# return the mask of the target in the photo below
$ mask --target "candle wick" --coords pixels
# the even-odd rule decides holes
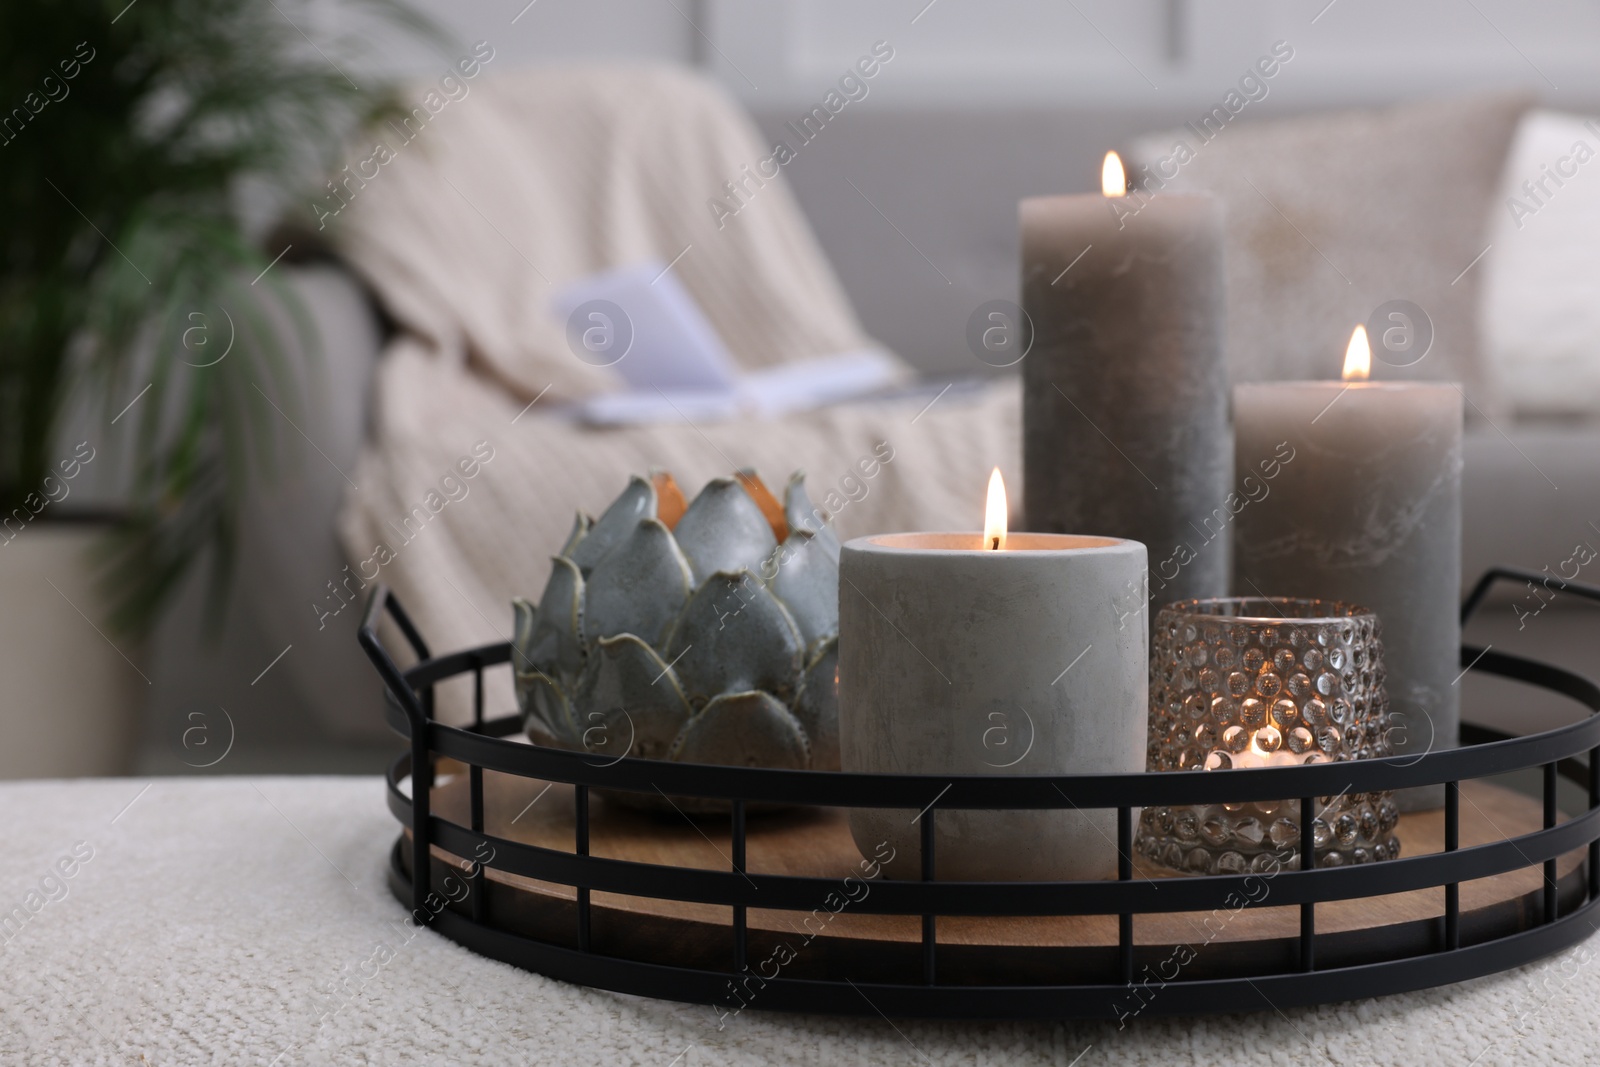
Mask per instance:
[[[995,536],[991,538],[991,550],[999,550],[999,536]]]

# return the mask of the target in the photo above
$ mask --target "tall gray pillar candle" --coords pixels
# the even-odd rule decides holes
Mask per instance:
[[[996,551],[977,533],[907,533],[859,538],[844,544],[841,559],[839,695],[842,767],[849,772],[949,775],[1027,775],[1143,771],[1145,764],[1148,664],[1146,627],[1120,626],[1109,605],[1145,570],[1145,546],[1120,539],[1015,533]],[[935,819],[935,877],[944,880],[1041,880],[1115,877],[1116,811],[1072,808],[1064,797],[1062,810],[1003,811],[852,809],[851,831],[864,856],[893,852],[885,867],[891,877],[920,878],[920,819]]]
[[[1228,373],[1224,358],[1224,288],[1221,212],[1211,197],[1123,193],[1119,163],[1102,194],[1031,198],[1020,203],[1023,307],[1033,326],[1032,346],[1023,362],[1024,528],[1045,532],[1084,531],[1141,541],[1149,548],[1148,593],[1119,600],[1121,612],[1179,600],[1223,596],[1228,586],[1232,431],[1228,411]]]
[[[1267,495],[1249,504],[1234,521],[1236,594],[1328,598],[1360,605],[1377,613],[1381,629],[1391,715],[1390,744],[1398,757],[1457,745],[1459,732],[1459,620],[1461,545],[1462,394],[1451,384],[1365,381],[1366,331],[1359,329],[1351,344],[1346,374],[1359,380],[1241,384],[1235,388],[1236,454],[1241,472],[1256,470],[1259,460],[1277,459],[1278,470]],[[1404,811],[1442,805],[1443,786],[1401,791],[1396,797]]]

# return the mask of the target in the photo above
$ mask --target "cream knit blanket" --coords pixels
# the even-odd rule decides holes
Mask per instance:
[[[782,178],[764,180],[755,166],[767,153],[746,117],[711,84],[670,67],[547,67],[496,75],[491,64],[476,80],[458,80],[465,94],[431,114],[425,106],[373,128],[374,153],[354,165],[359,187],[341,173],[342,209],[326,224],[342,255],[369,282],[397,323],[445,363],[474,369],[526,402],[543,393],[545,403],[581,398],[619,385],[616,371],[588,364],[572,354],[563,323],[550,310],[551,295],[567,283],[602,271],[652,260],[667,265],[698,303],[740,366],[752,369],[871,346]],[[732,180],[745,190],[750,208],[720,220],[707,206]],[[410,94],[423,103],[445,99],[423,85]]]
[[[840,533],[979,525],[987,472],[998,464],[1020,488],[1019,404],[1015,388],[940,391],[834,408],[768,422],[689,423],[603,431],[584,429],[559,414],[556,402],[614,386],[612,373],[575,359],[547,306],[553,288],[598,270],[647,259],[671,263],[741,365],[753,368],[871,346],[781,178],[746,184],[749,204],[720,228],[705,202],[766,154],[737,110],[706,84],[674,70],[599,68],[533,72],[481,83],[434,118],[350,203],[333,225],[345,257],[366,277],[404,331],[382,358],[367,443],[339,519],[342,542],[353,562],[343,587],[352,598],[379,579],[395,588],[437,651],[508,638],[512,595],[536,596],[579,508],[597,515],[637,471],[667,467],[690,495],[709,478],[752,466],[778,491],[794,468],[805,469],[812,498],[835,516]]]
[[[536,418],[502,390],[411,345],[390,351],[380,380],[373,439],[353,474],[339,529],[353,564],[353,594],[376,578],[395,589],[437,652],[510,638],[512,595],[538,596],[548,573],[550,556],[563,544],[577,508],[595,516],[623,489],[629,472],[665,466],[691,493],[711,477],[752,466],[777,488],[794,468],[805,469],[813,500],[831,512],[842,538],[889,529],[978,528],[988,470],[998,464],[1020,486],[1019,395],[1014,387],[908,397],[897,401],[849,405],[771,422],[739,421],[699,426],[684,424],[593,432],[554,417]],[[511,706],[508,677],[492,693],[495,709]],[[442,706],[462,707],[445,689]]]

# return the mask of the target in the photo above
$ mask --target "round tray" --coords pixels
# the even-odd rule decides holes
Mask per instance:
[[[948,777],[797,772],[596,758],[526,744],[515,717],[483,720],[482,671],[508,660],[505,644],[435,658],[391,594],[380,587],[371,601],[360,639],[387,683],[389,723],[412,742],[389,774],[390,808],[406,828],[392,853],[391,885],[419,921],[483,954],[560,978],[623,992],[712,1004],[722,1018],[747,1008],[958,1017],[1110,1016],[1249,1010],[1361,997],[1454,982],[1525,963],[1583,939],[1600,898],[1600,717],[1516,739],[1466,726],[1463,748],[1402,758],[1211,774]],[[1401,818],[1402,859],[1379,864],[1196,878],[1143,869],[1131,855],[1133,811],[1140,806],[1309,797],[1445,783],[1446,808]],[[1069,804],[1118,810],[1120,879],[1108,882],[974,883],[937,881],[932,828],[941,809],[1066,808]],[[845,807],[923,808],[922,881],[868,879],[846,824]],[[1600,687],[1566,671],[1491,651],[1463,648],[1464,666],[1557,691],[1600,711]],[[590,797],[596,787],[730,800],[731,818],[644,814]],[[475,678],[476,719],[468,729],[432,720],[433,685],[462,674]],[[419,662],[401,672],[376,635],[384,614],[396,622]],[[1530,768],[1543,774],[1542,801],[1480,779]],[[1557,780],[1577,782],[1588,806],[1569,818],[1557,809]],[[804,810],[746,817],[746,808],[765,802],[802,805]],[[1525,577],[1503,568],[1486,575],[1466,605],[1469,613],[1496,576]],[[1600,600],[1600,590],[1568,589]]]

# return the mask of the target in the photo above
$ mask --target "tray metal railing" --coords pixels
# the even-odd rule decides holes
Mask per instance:
[[[1487,648],[1462,646],[1462,668],[1533,685],[1574,699],[1591,713],[1580,721],[1523,737],[1465,724],[1462,747],[1407,756],[1211,774],[1086,774],[1063,776],[951,776],[870,774],[697,765],[627,758],[597,766],[591,755],[505,740],[522,729],[518,716],[485,719],[483,672],[510,660],[506,643],[435,656],[392,592],[379,585],[370,601],[358,638],[385,683],[387,722],[410,743],[388,772],[389,808],[410,833],[395,844],[390,882],[418,920],[480,953],[549,975],[622,992],[711,1004],[725,1001],[730,982],[750,974],[748,908],[809,910],[837,881],[747,871],[748,808],[757,804],[922,809],[921,880],[882,880],[852,911],[921,917],[920,972],[912,982],[763,978],[761,1007],[789,1010],[999,1018],[1115,1015],[1115,1001],[1134,981],[1137,918],[1157,913],[1202,912],[1234,905],[1260,875],[1236,874],[1151,881],[1135,877],[1131,856],[1135,807],[1232,803],[1301,797],[1301,841],[1311,841],[1316,797],[1444,784],[1444,850],[1359,866],[1315,868],[1312,848],[1300,848],[1301,867],[1274,875],[1270,904],[1300,906],[1300,929],[1291,958],[1228,976],[1171,982],[1152,1011],[1186,1013],[1323,1002],[1444,984],[1517,966],[1587,937],[1600,901],[1600,715],[1600,686],[1574,672]],[[957,882],[936,880],[935,825],[940,811],[1054,809],[1070,807],[1116,809],[1119,867],[1115,881]],[[941,983],[937,916],[1116,915],[1119,924],[1114,968],[1096,975],[1097,964],[1048,982],[1010,982],[1002,971],[982,983]],[[598,788],[728,800],[733,861],[725,872],[590,855],[591,793]],[[594,891],[730,907],[728,969],[647,962],[595,950],[591,898]],[[1318,967],[1317,904],[1443,886],[1445,909],[1429,950],[1416,952],[1402,944],[1355,964]],[[485,834],[484,771],[570,784],[575,800],[573,851],[546,848]],[[1460,783],[1527,769],[1543,775],[1543,825],[1535,831],[1472,847],[1460,847]],[[485,867],[575,888],[575,948],[496,927],[488,915]],[[1542,866],[1537,919],[1503,920],[1464,939],[1459,887],[1464,882]],[[470,824],[463,826],[432,813],[430,795],[437,758],[456,759],[469,769]],[[493,856],[473,869],[467,913],[445,907],[429,873],[433,846],[457,856]],[[452,727],[434,718],[434,686],[465,674],[473,679],[473,720],[469,727]],[[1529,581],[1529,573],[1495,567],[1476,585],[1462,607],[1465,622],[1498,580]],[[384,617],[395,623],[417,663],[402,670],[377,634]],[[1559,778],[1569,779],[1586,793],[1586,807],[1562,822],[1556,805]],[[1562,591],[1600,603],[1600,587],[1564,581]],[[1558,860],[1586,848],[1584,863],[1563,880]]]

